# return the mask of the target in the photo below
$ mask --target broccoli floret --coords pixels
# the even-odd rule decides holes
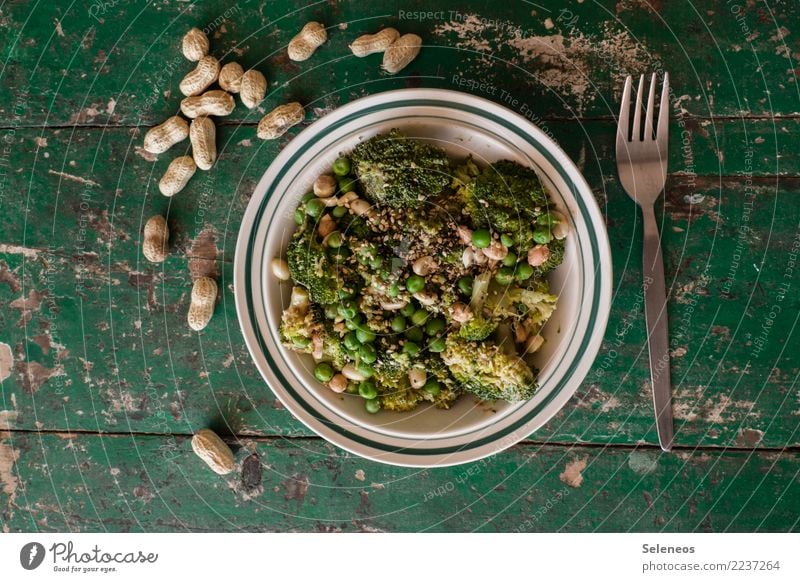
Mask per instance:
[[[331,323],[327,321],[323,331],[322,350],[323,360],[331,361],[336,368],[340,370],[351,360],[340,336],[333,328]]]
[[[440,385],[440,390],[438,394],[432,395],[426,392],[423,393],[424,400],[432,402],[438,408],[448,409],[462,393],[459,383],[454,379],[447,366],[438,354],[433,353],[429,353],[425,359],[424,365],[429,377],[437,380]]]
[[[316,231],[310,220],[306,219],[305,223],[295,232],[287,248],[287,260],[290,272],[293,280],[307,289],[313,301],[322,304],[330,304],[338,301],[338,290],[345,286],[343,279],[345,274],[344,267],[333,263],[329,258],[326,252],[326,248],[317,240]]]
[[[475,341],[483,340],[493,333],[501,319],[494,313],[487,314],[484,309],[484,304],[489,296],[489,292],[492,275],[492,271],[486,271],[475,277],[469,306],[472,313],[471,319],[461,325],[458,334],[463,339]]]
[[[558,297],[549,293],[546,281],[538,281],[535,285],[529,288],[524,288],[513,285],[508,287],[498,288],[492,287],[485,302],[485,308],[503,318],[530,319],[543,324],[549,319],[555,310]]]
[[[349,360],[346,350],[338,333],[334,330],[331,322],[324,317],[324,311],[321,306],[309,302],[307,291],[301,287],[294,287],[290,306],[283,312],[279,331],[284,345],[288,348],[301,353],[314,354],[318,359],[330,361],[340,370]]]
[[[372,202],[397,208],[406,207],[418,207],[428,198],[436,195],[450,183],[449,162],[443,150],[420,141],[405,137],[396,128],[387,135],[378,135],[356,147],[351,154],[351,162],[358,178],[367,196]]]
[[[423,395],[418,391],[405,386],[393,390],[383,394],[379,395],[381,406],[384,410],[399,412],[414,410],[423,399]]]
[[[312,339],[322,333],[324,329],[322,315],[319,308],[309,302],[308,292],[303,287],[293,287],[290,306],[283,311],[279,330],[281,338],[286,347],[302,353],[313,353]]]
[[[446,342],[446,348],[442,355],[442,359],[448,366],[455,379],[461,383],[464,389],[484,400],[504,400],[511,403],[527,400],[533,395],[537,387],[534,373],[528,365],[513,352],[513,340],[499,345],[491,341],[478,342],[465,340],[451,333]]]
[[[534,274],[533,279],[542,279],[551,271],[560,265],[563,261],[565,249],[565,240],[552,239],[547,245],[550,252],[549,258],[544,264],[534,268]]]
[[[349,239],[367,239],[373,234],[367,222],[362,218],[351,214],[347,214],[338,219],[338,229]]]
[[[374,370],[374,375],[377,382],[388,388],[400,386],[407,378],[408,371],[411,367],[411,360],[408,354],[390,350],[390,342],[387,338],[379,342],[378,358],[373,366]]]
[[[534,234],[538,217],[546,213],[550,204],[548,197],[535,171],[510,160],[503,160],[493,164],[465,183],[460,177],[455,184],[460,200],[472,220],[474,227],[491,229],[509,235],[518,249],[527,249],[535,245]],[[467,179],[471,177],[469,172],[465,172],[462,178]]]

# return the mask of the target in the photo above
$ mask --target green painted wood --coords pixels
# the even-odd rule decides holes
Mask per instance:
[[[0,525],[6,531],[150,531],[497,531],[638,531],[759,532],[797,530],[800,511],[800,459],[796,452],[677,452],[671,456],[652,449],[517,446],[505,453],[456,468],[421,470],[384,466],[346,454],[315,439],[239,441],[236,448],[239,464],[255,452],[260,458],[248,460],[249,488],[243,482],[239,471],[220,478],[192,453],[188,439],[180,437],[172,441],[160,437],[0,433],[0,477]]]
[[[790,1],[766,8],[757,3],[603,1],[558,3],[494,2],[479,0],[466,9],[462,1],[446,0],[433,6],[421,0],[407,0],[401,9],[393,2],[266,3],[242,0],[235,2],[99,2],[49,3],[20,0],[5,3],[0,14],[0,29],[8,40],[0,50],[2,86],[0,101],[1,125],[154,124],[176,110],[177,82],[193,67],[178,54],[180,36],[193,25],[210,30],[214,55],[263,69],[270,81],[270,105],[292,96],[316,107],[336,106],[363,94],[408,86],[468,87],[501,101],[503,91],[537,116],[567,118],[615,115],[620,75],[667,67],[673,75],[674,97],[691,116],[789,115],[798,113],[798,90],[794,71],[798,57],[793,28],[800,8]],[[427,45],[418,59],[398,78],[388,78],[379,72],[379,56],[356,60],[346,47],[357,36],[389,25],[420,34]],[[300,66],[286,59],[285,45],[306,21],[319,18],[330,28],[329,41],[312,60]],[[240,108],[232,119],[258,119]],[[415,12],[433,12],[421,20]]]
[[[195,261],[192,266],[217,269],[224,292],[214,320],[201,335],[190,333],[185,323],[191,283],[188,258],[178,249],[163,266],[154,268],[140,259],[134,234],[99,255],[5,254],[5,285],[0,286],[6,341],[15,355],[15,373],[3,383],[4,409],[15,411],[10,394],[15,394],[18,428],[188,433],[220,417],[240,434],[309,434],[277,404],[253,367],[239,331],[231,289],[232,263],[225,261]],[[797,320],[798,307],[796,258],[800,241],[794,233],[800,220],[800,207],[791,203],[793,193],[759,184],[751,193],[733,180],[700,188],[675,179],[665,203],[666,218],[662,226],[668,278],[672,291],[670,314],[673,383],[676,402],[677,442],[688,445],[731,446],[784,446],[797,444],[798,387]],[[603,203],[609,217],[616,285],[611,317],[602,351],[577,397],[533,438],[544,441],[614,443],[654,442],[640,279],[641,232],[636,211],[619,190]],[[32,384],[24,372],[32,367],[60,374]],[[69,352],[59,359],[54,345]],[[744,237],[739,234],[743,225],[750,229]]]
[[[0,202],[11,211],[0,214],[3,242],[65,255],[92,252],[102,255],[111,251],[113,261],[135,262],[140,226],[154,212],[169,212],[173,220],[173,240],[179,253],[191,252],[191,242],[208,224],[214,225],[219,258],[232,261],[239,221],[259,178],[289,138],[274,143],[257,140],[253,126],[222,127],[218,137],[219,161],[211,172],[197,172],[185,190],[171,200],[160,195],[157,184],[171,160],[189,150],[188,139],[157,158],[141,150],[142,135],[133,129],[27,129],[0,131],[0,143],[10,144],[6,166],[15,170],[4,174]],[[791,150],[800,128],[800,119],[782,120],[719,121],[709,125],[673,122],[670,170],[677,176],[751,176],[761,178],[762,191],[772,191],[769,176],[794,177],[800,175],[800,163]],[[615,127],[611,122],[591,121],[577,125],[566,122],[548,122],[542,124],[583,170],[587,180],[600,197],[618,201],[623,211],[634,209],[617,185],[614,151]],[[679,198],[673,198],[676,216],[692,212]],[[704,188],[716,183],[705,179]]]
[[[796,529],[800,399],[797,345],[800,170],[795,153],[800,109],[796,79],[798,5],[613,1],[553,3],[458,3],[406,1],[401,15],[394,3],[126,2],[37,3],[15,0],[0,8],[0,92],[0,374],[0,432],[0,462],[0,524],[4,531],[212,531],[216,530],[389,531],[785,531]],[[615,295],[602,353],[578,393],[548,425],[507,453],[465,467],[424,471],[385,467],[346,454],[316,439],[279,404],[252,365],[238,328],[230,285],[237,226],[258,178],[286,141],[259,143],[253,127],[266,109],[291,98],[308,105],[306,125],[340,105],[370,93],[405,87],[438,87],[466,91],[504,104],[528,117],[557,140],[583,170],[607,219],[614,257]],[[612,148],[621,75],[660,68],[666,62],[673,84],[669,184],[659,215],[671,298],[669,307],[678,454],[666,457],[637,443],[655,444],[640,285],[641,227],[636,209],[617,185]],[[239,108],[220,125],[220,163],[171,201],[158,195],[156,182],[179,147],[155,160],[140,150],[142,131],[179,110],[178,80],[192,67],[178,54],[179,37],[191,26],[210,27],[214,54],[265,71],[271,91],[260,112]],[[264,489],[245,491],[237,475],[219,479],[192,455],[185,437],[204,425],[237,436],[263,460]],[[378,56],[355,60],[346,43],[385,24],[421,34],[427,43],[418,59],[397,78],[380,73]],[[203,334],[190,333],[185,322],[192,273],[217,273],[223,290],[214,320]],[[168,214],[173,234],[171,258],[157,269],[141,260],[139,235],[144,219],[157,212]],[[295,31],[312,18],[331,26],[329,42],[305,65],[288,62],[283,49]],[[439,12],[421,20],[411,13],[421,10]]]

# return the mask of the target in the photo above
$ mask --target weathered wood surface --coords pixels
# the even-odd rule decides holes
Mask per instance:
[[[5,493],[0,508],[3,527],[11,531],[323,531],[655,531],[796,531],[800,512],[800,460],[796,452],[727,451],[682,451],[668,456],[655,449],[520,446],[486,460],[454,468],[424,470],[400,468],[367,462],[315,439],[244,440],[237,443],[238,463],[256,452],[260,458],[248,460],[248,488],[238,472],[220,478],[192,453],[188,440],[182,437],[173,440],[147,435],[108,436],[67,434],[0,433],[0,476]],[[5,470],[10,457],[15,459],[19,473]]]
[[[755,2],[643,2],[636,0],[604,0],[597,2],[464,2],[410,0],[399,4],[388,2],[214,2],[113,2],[37,3],[18,1],[4,3],[0,24],[6,41],[0,49],[0,60],[5,63],[0,101],[0,115],[8,122],[24,125],[60,125],[153,124],[177,109],[177,82],[192,68],[178,53],[180,35],[193,25],[211,31],[213,55],[263,69],[270,82],[269,105],[291,96],[321,108],[335,106],[367,93],[418,85],[456,88],[454,76],[477,85],[477,91],[498,100],[502,90],[529,106],[532,116],[569,118],[615,115],[618,75],[666,67],[672,74],[675,93],[684,109],[693,116],[792,115],[800,111],[794,69],[799,56],[794,26],[800,9],[793,1],[768,6]],[[379,56],[357,60],[346,47],[359,35],[389,25],[422,35],[426,48],[412,66],[395,79],[379,74]],[[308,20],[321,20],[330,28],[329,41],[311,63],[299,64],[287,60],[284,46]],[[231,120],[258,120],[258,115],[240,108]],[[434,13],[422,21],[413,14],[418,11]]]
[[[797,145],[800,102],[795,76],[797,4],[743,4],[739,13],[725,2],[648,4],[633,1],[585,3],[474,3],[468,11],[457,2],[427,3],[411,0],[402,9],[444,11],[425,22],[399,15],[395,3],[164,2],[4,3],[0,14],[0,116],[0,431],[0,523],[12,530],[350,529],[423,530],[519,529],[562,490],[571,492],[527,530],[788,530],[797,527],[797,454],[800,443],[800,355],[798,351],[800,214]],[[238,328],[230,285],[237,226],[257,179],[293,133],[276,143],[257,141],[254,126],[261,114],[238,107],[219,131],[220,160],[212,172],[198,173],[184,192],[169,201],[158,193],[157,182],[176,150],[154,158],[140,150],[143,131],[179,109],[178,81],[192,67],[178,53],[180,35],[191,26],[213,27],[212,53],[263,70],[271,83],[263,111],[290,97],[310,106],[306,125],[334,108],[364,94],[411,86],[455,88],[509,104],[552,134],[583,170],[606,216],[614,256],[615,294],[609,326],[598,361],[574,399],[526,444],[498,456],[465,480],[458,469],[420,472],[374,465],[324,445],[280,406],[251,363]],[[668,193],[659,212],[671,298],[670,319],[678,455],[669,458],[635,445],[655,442],[640,284],[641,229],[637,210],[618,185],[613,156],[614,122],[622,73],[643,73],[659,61],[668,64],[674,90]],[[206,425],[255,440],[265,462],[265,492],[250,501],[196,463],[182,437]],[[383,24],[422,34],[427,44],[418,59],[397,79],[380,74],[378,56],[355,60],[345,48],[350,40]],[[203,334],[191,333],[185,323],[191,271],[217,273],[223,290],[216,316]],[[140,226],[152,213],[168,214],[173,233],[171,257],[156,269],[140,256]],[[322,19],[330,28],[330,40],[307,65],[288,62],[282,47],[309,19]],[[567,489],[558,474],[588,454],[584,485]],[[155,460],[173,434],[182,453],[173,463]],[[425,495],[449,483],[455,491],[425,501]],[[291,475],[307,475],[310,489],[305,490]],[[352,481],[359,468],[368,473],[366,482]],[[197,500],[181,502],[188,490]]]
[[[212,178],[216,194],[208,195],[204,174],[172,201],[157,195],[142,196],[137,189],[148,177],[136,173],[121,180],[119,193],[39,171],[30,192],[36,219],[26,222],[0,265],[5,283],[0,289],[7,344],[14,357],[14,373],[4,382],[5,408],[16,414],[18,428],[163,432],[187,432],[221,413],[246,434],[309,434],[276,404],[252,365],[239,333],[230,286],[236,228],[254,179],[238,177],[233,169],[247,164],[235,161]],[[798,295],[790,291],[798,276],[790,261],[800,243],[794,234],[800,221],[800,207],[793,202],[792,179],[776,185],[766,176],[749,189],[740,179],[673,176],[663,211],[663,238],[672,296],[670,308],[678,442],[687,445],[797,445],[797,377],[800,366],[795,348]],[[604,348],[576,401],[534,438],[570,442],[654,442],[640,282],[641,235],[636,209],[608,172],[602,176],[587,165],[586,170],[605,212],[614,253],[615,299]],[[200,337],[184,325],[191,283],[190,268],[218,272],[224,290],[217,316]],[[140,256],[140,226],[152,213],[169,211],[175,251],[165,264],[153,267]],[[782,316],[769,318],[775,304]],[[47,150],[58,148],[57,142],[48,141]],[[8,400],[14,393],[16,409]],[[90,180],[109,181],[104,175]],[[742,225],[750,230],[740,237]]]

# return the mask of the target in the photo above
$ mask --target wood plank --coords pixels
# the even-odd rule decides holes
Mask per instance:
[[[223,478],[213,473],[191,451],[187,438],[172,440],[146,435],[116,437],[69,434],[0,433],[0,524],[5,531],[71,532],[270,531],[571,531],[760,532],[797,530],[800,511],[798,452],[682,451],[667,456],[652,449],[518,446],[507,452],[466,466],[426,470],[400,468],[371,463],[315,440],[238,440],[237,462],[257,452],[251,477],[261,475],[261,485],[245,488],[239,471]]]
[[[2,87],[0,94],[0,126],[83,125],[153,125],[176,111],[179,101],[178,82],[192,67],[179,53],[180,36],[193,25],[210,30],[215,56],[263,69],[271,83],[267,108],[292,97],[323,111],[368,93],[413,86],[430,86],[472,91],[495,100],[518,100],[513,107],[543,118],[606,117],[616,114],[621,76],[668,68],[671,74],[676,109],[696,117],[797,115],[798,91],[794,69],[798,54],[793,27],[800,9],[795,3],[779,3],[768,11],[756,3],[731,6],[710,1],[691,4],[676,2],[649,4],[612,0],[562,5],[547,3],[521,11],[516,3],[480,2],[468,10],[454,0],[439,3],[433,16],[420,21],[413,13],[432,11],[429,2],[409,0],[400,12],[394,3],[319,3],[308,6],[298,1],[265,4],[251,0],[230,5],[225,2],[136,4],[132,3],[62,5],[19,0],[5,3],[0,14],[0,29],[9,41],[0,48]],[[389,25],[420,34],[427,44],[418,59],[398,77],[386,77],[379,69],[380,56],[356,60],[346,47],[356,36]],[[330,27],[329,42],[309,63],[297,64],[287,60],[284,47],[306,21],[322,20]],[[239,108],[231,120],[257,120],[260,114]]]
[[[222,418],[242,434],[308,435],[273,398],[251,363],[238,328],[230,286],[231,262],[204,263],[217,269],[224,292],[215,317],[202,335],[190,333],[185,323],[190,287],[189,260],[177,253],[158,269],[137,261],[134,248],[117,254],[115,243],[111,255],[67,257],[47,253],[5,254],[0,298],[3,338],[15,362],[14,373],[2,383],[3,408],[16,418],[11,427],[100,431],[183,432]],[[687,185],[671,189],[662,228],[668,277],[672,290],[670,314],[678,442],[686,445],[783,447],[800,443],[797,432],[798,392],[797,315],[800,311],[796,263],[800,206],[784,203],[794,194],[784,191],[773,194],[763,184],[748,194],[735,183],[723,183],[721,189]],[[614,254],[615,296],[605,342],[595,365],[574,400],[533,438],[545,441],[611,443],[655,443],[641,295],[640,234],[638,216],[618,191],[606,205]],[[686,205],[686,196],[695,196],[694,204]],[[750,229],[740,237],[742,225]]]
[[[185,190],[171,200],[160,195],[157,184],[171,160],[187,151],[188,141],[155,158],[141,150],[142,135],[136,130],[115,128],[101,130],[93,128],[0,131],[0,143],[12,143],[7,160],[0,160],[0,202],[10,211],[0,214],[2,243],[47,250],[64,255],[92,252],[104,255],[111,247],[114,261],[136,262],[140,227],[152,213],[169,212],[173,226],[173,241],[178,252],[191,252],[192,241],[211,224],[221,260],[233,260],[238,224],[257,181],[286,142],[260,142],[252,126],[224,126],[219,133],[218,145],[221,155],[217,165],[209,172],[197,172]],[[800,119],[782,120],[719,121],[711,124],[691,123],[682,129],[677,121],[673,124],[670,169],[677,176],[724,176],[740,178],[778,176],[783,178],[800,176],[800,160],[791,152],[800,130]],[[617,186],[614,150],[615,126],[611,122],[591,121],[577,126],[569,122],[546,122],[541,127],[550,133],[583,170],[586,178],[601,198],[614,200],[621,205],[612,212],[627,212],[634,208]],[[689,206],[675,198],[677,215],[689,213]],[[763,189],[769,191],[770,181],[762,181]],[[706,188],[715,181],[704,180]]]

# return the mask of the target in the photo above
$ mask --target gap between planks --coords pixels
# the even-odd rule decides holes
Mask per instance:
[[[4,125],[8,120],[3,120],[0,131],[9,130],[26,130],[30,129],[53,130],[78,129],[96,129],[100,130],[119,129],[139,129],[153,127],[158,124],[149,125],[145,124],[98,124],[94,123],[80,124],[73,124],[59,123],[46,125],[40,124],[26,124]],[[772,121],[793,121],[800,120],[800,114],[772,115],[761,114],[736,116],[732,115],[723,115],[710,117],[702,116],[696,116],[685,114],[681,119],[696,122],[706,121],[713,122]],[[616,123],[618,118],[611,116],[581,117],[582,118],[570,117],[548,116],[541,118],[541,122],[551,122],[555,123],[572,122],[580,123],[589,122],[607,122]],[[258,121],[223,120],[218,121],[217,126],[233,126],[254,127],[258,126]]]
[[[8,429],[1,432],[14,436],[14,434],[27,435],[33,434],[71,438],[77,436],[119,438],[132,437],[152,437],[157,438],[176,437],[191,438],[193,433],[117,432],[110,431],[106,432],[83,430],[64,431],[60,430]],[[661,451],[659,444],[643,443],[634,444],[624,443],[576,443],[561,441],[541,441],[533,439],[524,439],[513,446],[533,446],[557,448],[578,448],[628,450],[646,450]],[[757,447],[696,445],[682,445],[674,444],[672,450],[683,452],[747,452],[792,454],[800,452],[800,445],[793,445],[781,447]],[[283,440],[294,441],[328,442],[319,437],[301,435],[297,436],[273,435],[255,435],[241,434],[237,435],[221,434],[222,439],[229,442],[248,441],[268,443]]]

